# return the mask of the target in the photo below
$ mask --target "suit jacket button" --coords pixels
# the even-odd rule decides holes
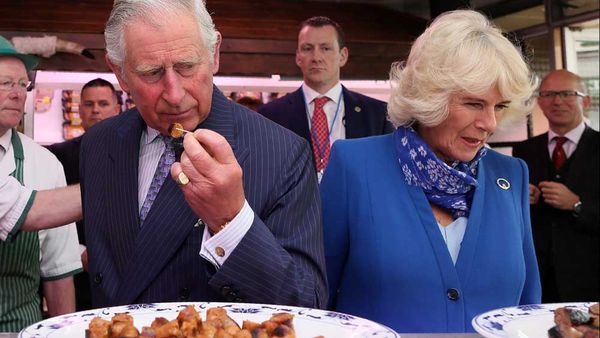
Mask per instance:
[[[234,299],[234,301],[239,303],[244,301],[243,300],[243,299],[239,297],[238,297]]]
[[[232,291],[232,290],[231,286],[227,285],[226,285],[222,287],[221,288],[221,295],[225,297],[226,296]]]
[[[235,291],[232,291],[225,297],[228,302],[233,302],[236,298],[240,298],[238,296],[238,293]]]
[[[94,278],[94,282],[95,284],[99,284],[101,283],[103,279],[103,275],[101,273],[97,273]]]
[[[179,293],[179,299],[182,300],[187,300],[189,298],[190,294],[190,289],[188,288],[182,288]]]
[[[455,288],[449,288],[447,291],[447,296],[450,300],[454,301],[458,300],[460,296],[459,291]]]

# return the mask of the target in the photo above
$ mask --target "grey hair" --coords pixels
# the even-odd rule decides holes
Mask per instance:
[[[115,0],[113,7],[106,25],[104,34],[105,36],[107,55],[111,62],[118,66],[122,70],[125,57],[126,47],[126,42],[124,38],[125,29],[127,25],[134,24],[142,22],[157,27],[162,25],[161,21],[164,16],[169,14],[174,15],[180,15],[183,13],[191,13],[197,22],[199,31],[205,46],[213,56],[218,37],[211,17],[206,8],[204,0]]]
[[[393,63],[390,71],[391,93],[388,105],[388,114],[390,120],[395,127],[416,123],[428,126],[437,126],[447,118],[449,111],[449,103],[451,95],[462,92],[473,94],[482,94],[496,86],[504,99],[511,101],[509,109],[504,114],[505,120],[527,115],[533,103],[532,96],[537,84],[537,78],[532,73],[518,48],[505,37],[500,30],[490,23],[486,17],[479,13],[471,10],[456,10],[439,15],[413,44],[406,63]]]

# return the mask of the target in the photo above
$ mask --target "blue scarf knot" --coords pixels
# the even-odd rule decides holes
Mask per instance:
[[[452,213],[454,219],[461,217],[468,217],[474,190],[478,185],[476,178],[479,160],[488,152],[484,146],[479,150],[473,160],[466,162],[455,161],[451,166],[440,160],[412,127],[400,127],[395,131],[394,136],[398,158],[407,184],[422,188],[429,202],[448,210]]]

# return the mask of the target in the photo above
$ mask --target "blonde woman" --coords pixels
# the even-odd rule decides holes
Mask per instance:
[[[536,84],[519,50],[480,14],[468,9],[443,14],[415,41],[406,64],[394,64],[390,73],[393,87],[388,107],[389,118],[397,129],[393,135],[335,142],[321,186],[324,220],[325,245],[331,308],[371,319],[387,325],[399,332],[472,332],[471,319],[479,313],[500,307],[540,302],[540,284],[532,238],[529,213],[528,174],[525,162],[498,153],[485,147],[485,142],[494,131],[499,120],[513,114],[525,114]]]

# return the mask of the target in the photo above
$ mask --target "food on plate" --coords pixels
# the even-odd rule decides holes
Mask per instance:
[[[141,333],[134,327],[133,317],[125,313],[114,315],[111,321],[96,317],[91,321],[86,332],[86,338],[144,338],[148,337],[157,338],[268,338],[272,337],[285,338],[295,338],[295,333],[292,321],[294,315],[287,313],[274,313],[269,320],[260,323],[244,320],[241,328],[233,319],[228,316],[226,309],[217,307],[207,309],[205,322],[193,305],[189,305],[179,313],[176,319],[170,321],[162,317],[155,318],[150,327],[143,327]]]
[[[599,314],[599,304],[597,303],[589,308],[587,312],[576,309],[564,307],[557,308],[554,312],[554,321],[556,325],[549,330],[548,333],[549,338],[599,338],[599,322],[598,318]]]

